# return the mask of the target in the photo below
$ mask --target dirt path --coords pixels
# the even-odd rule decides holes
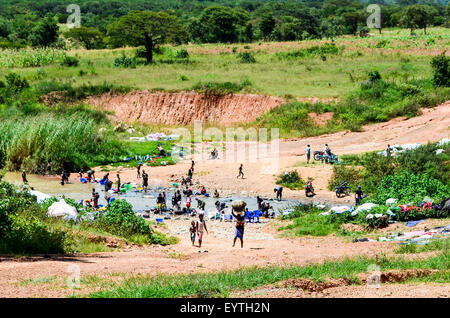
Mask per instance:
[[[321,292],[311,292],[300,289],[274,288],[262,288],[247,292],[240,292],[233,295],[233,297],[264,298],[325,298],[450,298],[450,284],[446,283],[421,283],[409,284],[382,284],[377,288],[370,288],[365,285],[357,286],[350,286],[329,288]]]
[[[126,275],[166,273],[171,274],[228,270],[246,266],[259,265],[308,264],[361,255],[374,256],[383,252],[389,254],[396,244],[379,242],[367,243],[347,243],[336,237],[287,239],[277,237],[274,228],[269,225],[247,224],[246,229],[246,239],[244,248],[232,247],[232,239],[234,231],[234,223],[229,222],[209,221],[208,226],[210,233],[206,234],[202,248],[192,246],[187,231],[191,220],[177,220],[168,224],[171,233],[178,233],[181,240],[179,244],[168,247],[154,246],[129,249],[119,252],[60,257],[53,256],[46,258],[42,256],[18,259],[9,257],[0,257],[0,297],[63,297],[70,294],[70,290],[64,286],[56,288],[50,284],[38,283],[56,277],[63,281],[71,275],[70,266],[75,265],[79,266],[81,277],[86,280],[93,275],[98,276],[110,276],[116,273],[122,273]],[[25,283],[30,280],[35,280],[35,283]]]

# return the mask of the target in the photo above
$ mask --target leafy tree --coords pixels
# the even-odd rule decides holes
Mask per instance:
[[[259,27],[263,35],[264,39],[266,39],[273,31],[275,27],[276,23],[276,21],[272,14],[264,14],[259,23]]]
[[[243,10],[220,6],[212,6],[203,10],[198,19],[192,19],[189,28],[189,30],[194,33],[191,33],[194,40],[209,43],[216,43],[220,42],[225,43],[230,43],[237,42],[239,37],[239,28],[244,27],[247,23],[249,19],[249,16],[247,12]]]
[[[7,38],[12,42],[20,44],[26,44],[29,36],[34,26],[34,21],[37,17],[30,15],[16,15],[12,21],[10,28],[10,32]]]
[[[7,38],[9,34],[11,31],[11,25],[9,21],[5,19],[0,18],[0,38]]]
[[[436,9],[430,6],[426,5],[414,5],[406,7],[403,11],[402,16],[400,22],[401,25],[410,29],[412,34],[414,29],[419,28],[423,28],[426,35],[426,29],[428,25],[432,23],[434,18],[437,14]]]
[[[45,18],[38,22],[31,32],[28,38],[31,45],[36,47],[41,46],[47,47],[53,44],[58,40],[59,30],[56,19],[50,14],[47,14]]]
[[[188,37],[187,32],[181,24],[178,18],[165,12],[137,11],[133,11],[119,18],[108,27],[108,34],[110,37],[110,43],[115,47],[119,47],[125,45],[137,46],[144,45],[146,49],[146,58],[149,63],[153,61],[153,50],[156,45],[169,42],[176,43],[182,43],[186,41]]]
[[[333,41],[335,37],[339,36],[345,33],[345,25],[344,27],[345,22],[343,18],[334,16],[327,19],[322,20],[320,27],[320,30],[321,36],[331,39]]]
[[[248,23],[245,28],[245,34],[247,42],[252,42],[254,38],[254,34],[253,25],[250,23]]]
[[[358,24],[362,21],[362,17],[360,13],[361,12],[353,11],[351,12],[347,12],[343,14],[342,15],[343,19],[344,19],[346,24],[349,29],[349,32],[356,35],[358,28]]]
[[[89,27],[82,26],[78,28],[73,28],[63,34],[66,38],[78,43],[82,44],[85,48],[89,50],[91,49],[100,48],[102,44],[103,40],[103,35],[97,28]]]
[[[443,52],[443,53],[437,56],[433,57],[431,64],[434,73],[433,76],[433,81],[436,87],[437,86],[450,86],[450,58],[445,56],[445,52]]]

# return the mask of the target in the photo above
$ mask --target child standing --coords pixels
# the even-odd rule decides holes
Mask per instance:
[[[195,222],[196,221],[192,221],[191,224],[190,231],[190,235],[192,243],[193,247],[195,243],[195,240],[197,229]]]
[[[199,219],[197,222],[196,226],[198,234],[199,248],[201,247],[203,236],[204,231],[208,232],[207,230],[206,223],[204,219],[204,214],[202,213],[199,214]]]

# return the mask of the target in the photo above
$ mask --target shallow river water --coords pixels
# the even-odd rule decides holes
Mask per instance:
[[[93,186],[100,195],[99,204],[106,205],[104,187],[98,183],[92,184],[84,184],[80,182],[69,183],[62,186],[59,177],[52,176],[26,175],[30,186],[37,191],[53,196],[59,197],[63,196],[77,200],[90,199]],[[130,190],[123,194],[113,194],[112,196],[117,199],[124,199],[130,203],[136,212],[142,212],[156,207],[156,197],[162,191],[166,191],[166,204],[171,208],[171,200],[174,192],[172,188],[159,189],[150,185],[149,189],[146,193]],[[244,200],[247,204],[247,208],[251,211],[257,209],[256,197],[249,197],[235,196],[221,197],[218,199],[200,195],[197,197],[206,203],[206,211],[215,211],[215,201],[226,202],[229,211],[231,207],[231,201],[236,200]],[[275,212],[292,206],[299,203],[298,201],[286,200],[278,201],[268,198],[269,203],[273,208]],[[23,186],[21,173],[12,173],[8,172],[3,179],[17,186]],[[197,203],[194,195],[192,199],[191,207],[197,208]],[[181,206],[185,207],[185,197],[183,196]]]

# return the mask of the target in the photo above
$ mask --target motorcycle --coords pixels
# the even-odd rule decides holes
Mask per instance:
[[[305,189],[305,193],[306,197],[311,197],[315,195],[313,186],[312,185],[312,181],[308,181],[307,183],[306,181]]]
[[[329,156],[324,152],[322,151],[314,151],[314,155],[313,156],[314,160],[319,161],[325,161],[325,163],[329,163],[332,164],[336,163],[338,164],[342,163],[339,160],[337,155],[331,153]]]
[[[339,187],[337,185],[335,188],[335,192],[337,197],[340,198],[344,196],[348,196],[350,193],[350,187],[347,186],[347,182],[343,182]]]
[[[314,160],[319,161],[323,160],[323,159],[325,155],[326,154],[322,151],[314,151],[314,155],[313,156]]]

